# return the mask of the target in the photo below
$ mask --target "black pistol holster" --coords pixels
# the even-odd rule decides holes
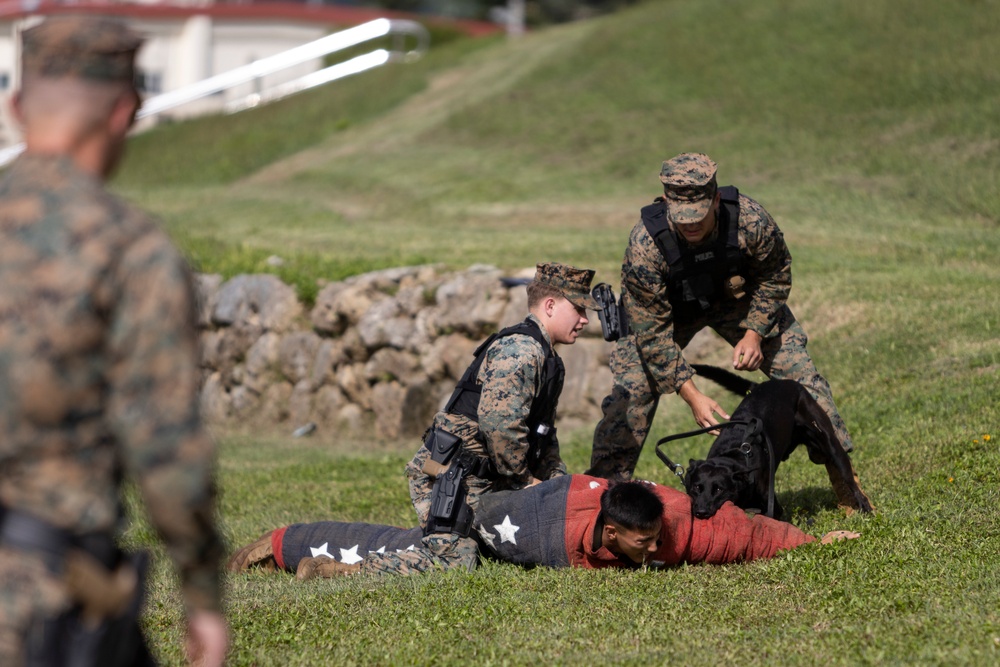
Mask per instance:
[[[606,341],[613,342],[629,333],[626,314],[620,298],[616,299],[614,292],[607,283],[599,283],[592,290],[592,296],[600,307],[598,314],[601,324],[603,337]]]
[[[483,478],[489,474],[489,460],[464,450],[460,438],[441,429],[431,428],[424,444],[431,453],[430,459],[424,466],[424,472],[436,476],[431,493],[431,504],[425,534],[442,532],[468,536],[472,528],[472,513],[466,501],[466,489],[462,482],[469,474]]]
[[[63,579],[74,606],[58,617],[33,619],[25,641],[25,667],[105,667],[154,665],[139,626],[139,617],[144,596],[145,578],[148,568],[148,554],[144,552],[126,554],[117,548],[111,534],[74,535],[22,511],[0,508],[0,545],[28,552],[26,557],[40,559],[52,574]]]

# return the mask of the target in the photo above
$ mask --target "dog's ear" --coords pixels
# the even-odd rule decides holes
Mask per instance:
[[[732,481],[736,484],[742,485],[747,484],[749,480],[749,474],[745,471],[737,471],[732,474]]]
[[[698,467],[702,462],[691,459],[689,461],[689,465],[683,477],[682,482],[687,490],[689,489],[691,484],[692,484],[695,472]]]

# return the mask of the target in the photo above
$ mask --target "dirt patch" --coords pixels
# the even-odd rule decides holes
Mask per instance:
[[[845,328],[855,323],[869,321],[871,304],[847,301],[834,301],[820,296],[817,296],[795,301],[792,305],[793,311],[807,333],[811,338]]]
[[[589,35],[595,26],[581,23],[574,26],[523,37],[470,55],[468,60],[434,76],[424,91],[413,96],[395,110],[370,123],[351,128],[328,139],[321,144],[274,163],[240,181],[234,187],[244,186],[254,189],[261,185],[284,181],[297,174],[362,151],[377,150],[381,147],[392,147],[411,142],[427,131],[446,122],[451,115],[457,111],[508,91],[529,73],[547,62],[559,51],[572,48]]]
[[[638,212],[645,203],[645,198],[614,198],[584,202],[564,201],[560,202],[494,203],[455,205],[444,204],[439,207],[442,212],[458,217],[479,220],[502,220],[507,228],[530,228],[550,226],[553,220],[572,220],[573,230],[622,229],[622,252],[627,235],[639,218]]]
[[[467,64],[453,67],[433,77],[424,91],[415,95],[395,110],[371,122],[336,135],[316,146],[274,163],[237,183],[234,187],[247,186],[251,188],[286,180],[294,175],[362,151],[378,150],[379,146],[398,146],[412,141],[429,130],[446,122],[453,113],[511,89],[526,75],[549,60],[560,50],[571,48],[590,34],[591,26],[581,24],[570,29],[546,31],[542,34],[529,36],[472,54]]]

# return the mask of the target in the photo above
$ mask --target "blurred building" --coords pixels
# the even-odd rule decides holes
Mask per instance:
[[[320,38],[333,31],[352,27],[379,18],[415,18],[398,13],[370,8],[297,2],[213,2],[209,0],[194,0],[115,2],[88,1],[78,2],[49,2],[42,0],[0,0],[0,97],[4,111],[0,121],[0,147],[18,142],[19,138],[10,117],[7,97],[18,85],[20,31],[53,14],[78,13],[107,14],[123,17],[148,37],[137,59],[139,85],[147,97],[174,90]],[[227,104],[317,71],[324,65],[320,57],[233,87],[219,93],[165,112],[168,117],[181,118],[220,110]],[[474,35],[498,31],[500,27],[493,24],[469,21],[450,21],[457,28]]]

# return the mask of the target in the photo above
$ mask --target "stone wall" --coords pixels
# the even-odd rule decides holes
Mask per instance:
[[[421,435],[471,361],[474,348],[492,332],[519,321],[528,314],[524,281],[532,276],[533,268],[512,276],[490,266],[475,266],[461,272],[446,272],[436,265],[387,269],[325,285],[311,310],[304,309],[292,288],[271,275],[242,275],[225,282],[217,275],[199,275],[201,341],[203,352],[202,410],[210,423],[292,431],[303,426],[323,432],[391,439]],[[560,427],[596,421],[600,418],[599,404],[613,382],[607,360],[612,345],[603,341],[596,315],[575,344],[557,348],[566,365],[566,380],[559,408]]]

